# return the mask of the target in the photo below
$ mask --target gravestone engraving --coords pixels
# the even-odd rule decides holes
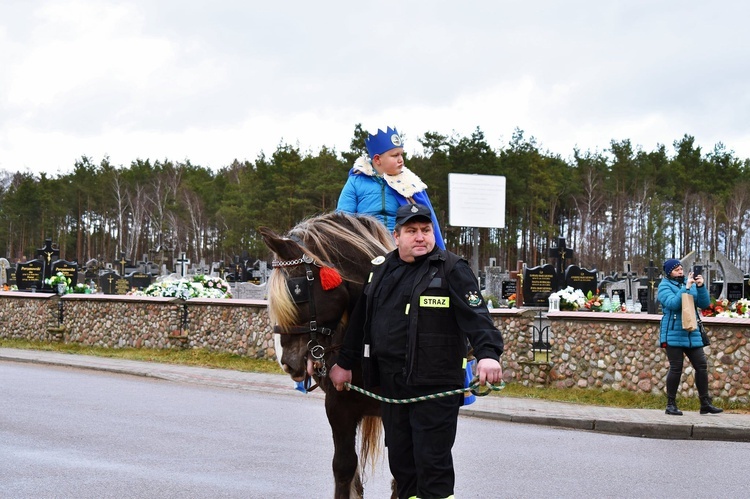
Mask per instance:
[[[61,272],[66,278],[70,279],[71,283],[70,284],[71,287],[75,286],[78,282],[78,268],[77,263],[73,262],[69,262],[64,260],[58,260],[52,263],[51,275],[55,275],[57,272]]]
[[[517,293],[517,281],[513,279],[506,279],[501,282],[501,293],[500,298],[506,303],[511,297]]]
[[[549,264],[541,266],[528,268],[524,268],[523,279],[523,291],[524,305],[529,306],[548,306],[548,299],[550,294],[558,289],[557,285],[558,277],[555,267]]]
[[[43,260],[39,259],[35,259],[18,265],[16,271],[16,284],[19,290],[38,290],[42,289],[44,268],[45,264]]]
[[[586,297],[589,292],[593,295],[597,294],[598,284],[598,274],[596,270],[592,270],[584,269],[576,265],[570,265],[565,272],[565,286],[569,286],[575,289],[580,289]]]
[[[131,288],[130,286],[130,282],[127,278],[118,276],[115,282],[115,294],[120,295],[125,295],[129,292]]]
[[[232,290],[232,299],[250,299],[263,300],[267,299],[267,285],[258,285],[248,282],[236,283]]]

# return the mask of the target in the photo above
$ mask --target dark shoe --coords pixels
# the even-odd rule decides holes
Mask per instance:
[[[723,409],[716,407],[712,405],[710,397],[701,397],[701,401],[700,414],[704,415],[707,414],[718,414],[723,412]]]
[[[683,412],[679,410],[674,399],[669,399],[666,408],[665,414],[670,415],[679,415],[677,416],[683,415]]]

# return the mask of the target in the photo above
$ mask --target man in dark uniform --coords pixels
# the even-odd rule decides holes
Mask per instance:
[[[351,368],[362,360],[367,387],[379,386],[383,397],[397,399],[412,398],[462,388],[469,342],[478,361],[477,372],[480,384],[501,382],[502,370],[499,360],[503,350],[502,334],[494,325],[478,288],[477,281],[467,262],[454,254],[436,247],[429,208],[421,205],[406,205],[398,208],[394,233],[397,249],[386,256],[376,258],[370,278],[351,318],[344,345],[330,373],[330,379],[338,390],[344,389],[344,382],[351,382]],[[383,421],[391,471],[398,485],[398,498],[418,497],[422,499],[452,497],[455,480],[451,450],[455,439],[458,415],[463,395],[457,395],[407,404],[382,403]]]

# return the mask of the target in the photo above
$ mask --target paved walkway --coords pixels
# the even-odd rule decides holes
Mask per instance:
[[[750,414],[739,414],[701,415],[696,412],[687,412],[682,416],[667,416],[662,409],[624,409],[583,405],[501,396],[485,396],[461,410],[464,415],[505,421],[654,438],[720,440],[750,442]],[[293,383],[286,375],[274,374],[248,373],[237,371],[145,362],[52,352],[0,348],[0,361],[28,362],[144,376],[179,382],[193,383],[227,388],[286,395],[322,398],[323,394],[317,390],[306,395],[293,390]]]

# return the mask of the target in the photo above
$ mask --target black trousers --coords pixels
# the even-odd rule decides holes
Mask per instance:
[[[453,494],[455,478],[452,456],[452,447],[455,441],[458,414],[463,394],[406,404],[382,403],[382,414],[391,473],[396,480],[398,488],[398,497],[402,499],[417,496],[421,499],[445,498]],[[461,388],[457,386],[440,386],[418,387],[406,386],[404,375],[381,373],[381,393],[384,397],[398,399],[411,398]]]
[[[687,356],[691,364],[695,370],[695,383],[700,397],[704,397],[708,396],[708,382],[707,361],[703,347],[688,348],[667,346],[666,352],[669,362],[669,369],[666,380],[667,397],[671,398],[675,398],[678,390],[681,377],[683,370],[684,357]]]

